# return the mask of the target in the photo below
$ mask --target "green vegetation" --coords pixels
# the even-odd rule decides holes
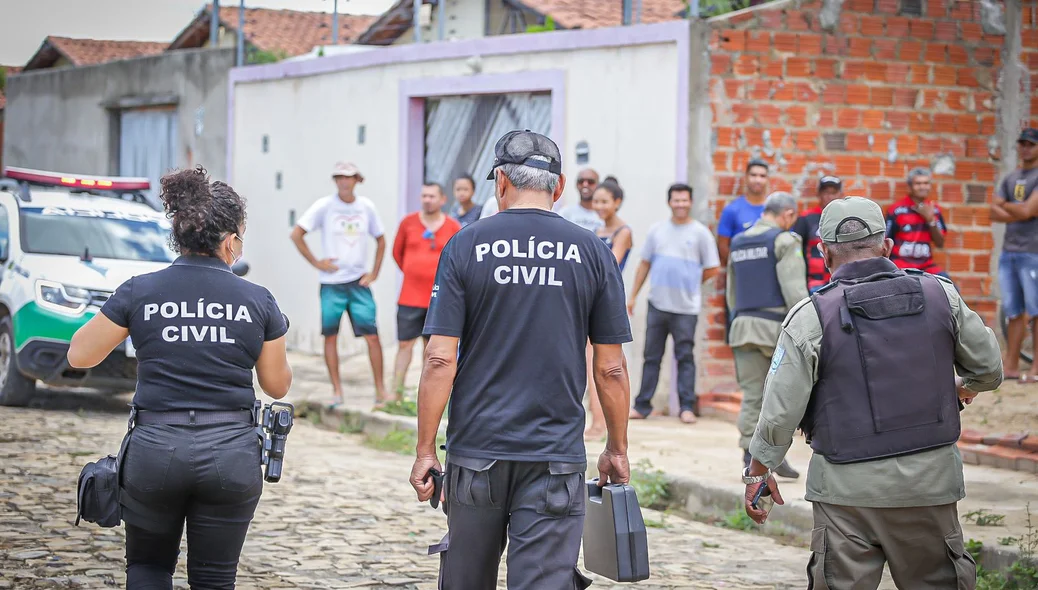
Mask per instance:
[[[980,509],[964,514],[962,518],[964,522],[976,524],[978,526],[1000,526],[1004,525],[1005,515],[1002,514],[992,513],[985,509]]]
[[[399,453],[404,455],[413,454],[417,443],[417,435],[416,431],[409,429],[397,429],[392,431],[381,437],[367,436],[365,440],[366,445],[377,450]]]
[[[750,0],[698,0],[699,8],[699,15],[702,19],[729,13],[747,8],[750,4]],[[690,9],[690,2],[685,2],[686,11]]]
[[[538,24],[528,25],[525,30],[525,32],[530,33],[547,32],[556,30],[556,26],[555,22],[550,15],[545,17],[545,21],[544,24]]]
[[[980,564],[980,554],[983,547],[981,542],[971,539],[966,542],[966,549],[978,564],[977,569],[977,590],[1033,590],[1038,588],[1038,567],[1035,560],[1038,549],[1038,531],[1033,526],[1028,503],[1027,510],[1027,530],[1023,538],[1005,537],[998,539],[1001,546],[1016,542],[1020,552],[1020,558],[1010,565],[1006,572],[988,570]]]
[[[247,65],[256,65],[274,63],[278,62],[287,58],[288,54],[283,50],[279,49],[275,51],[268,51],[253,48],[248,53],[246,60]]]
[[[417,402],[412,399],[405,398],[399,401],[394,400],[386,403],[383,407],[377,410],[388,414],[412,417],[416,417],[418,413],[417,410]]]
[[[668,485],[665,473],[661,470],[654,467],[650,460],[644,458],[631,468],[630,484],[635,490],[641,507],[660,508],[665,507],[666,501],[669,497]]]
[[[6,84],[6,69],[0,66],[0,92],[4,91]]]
[[[725,514],[724,516],[717,524],[723,528],[745,531],[754,531],[758,529],[758,525],[747,515],[744,509],[735,509]]]

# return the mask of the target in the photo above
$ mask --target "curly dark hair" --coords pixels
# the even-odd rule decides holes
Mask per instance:
[[[162,177],[160,181],[161,189],[160,197],[163,203],[167,218],[171,221],[172,229],[169,239],[169,245],[176,252],[215,256],[217,249],[227,234],[240,232],[246,221],[246,201],[228,185],[220,181],[211,181],[205,169],[200,165],[193,169],[176,170]]]

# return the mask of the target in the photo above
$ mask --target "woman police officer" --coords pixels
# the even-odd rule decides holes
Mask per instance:
[[[170,247],[181,254],[169,268],[125,281],[96,315],[73,336],[68,355],[69,365],[78,368],[94,367],[131,335],[138,357],[138,381],[133,403],[136,413],[122,468],[122,513],[126,528],[127,587],[133,589],[171,589],[185,520],[188,545],[188,582],[193,589],[233,588],[241,549],[262,491],[260,450],[252,416],[255,398],[252,371],[255,367],[261,388],[274,399],[287,394],[293,376],[286,357],[287,322],[269,291],[234,275],[229,268],[242,254],[246,202],[226,183],[209,181],[204,168],[172,172],[161,179],[161,198],[172,225]]]

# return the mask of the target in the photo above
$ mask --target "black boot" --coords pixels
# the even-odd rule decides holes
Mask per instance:
[[[785,460],[774,470],[775,474],[781,477],[791,479],[798,479],[800,474]]]

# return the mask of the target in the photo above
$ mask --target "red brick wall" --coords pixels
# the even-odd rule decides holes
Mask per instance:
[[[1003,37],[984,34],[980,22],[980,1],[923,0],[923,17],[901,15],[901,0],[846,0],[834,32],[823,31],[819,21],[820,1],[759,9],[714,22],[711,43],[711,101],[716,142],[713,162],[718,191],[711,208],[715,216],[742,190],[744,165],[755,153],[773,164],[771,189],[793,191],[808,207],[816,202],[816,182],[821,173],[835,173],[845,180],[845,194],[870,197],[884,206],[905,193],[905,173],[915,166],[931,166],[933,158],[945,153],[954,160],[954,173],[934,177],[935,192],[950,228],[945,248],[938,256],[973,307],[991,319],[997,306],[992,294],[991,252],[993,247],[988,208],[998,171],[997,149],[989,151],[989,140],[996,137],[996,95]],[[721,342],[722,298],[718,291],[710,300],[707,354],[700,357],[702,391],[727,388],[734,382],[730,351]],[[1029,14],[1025,19],[1024,45],[1038,50],[1038,36]],[[1038,70],[1038,51],[1025,55],[1032,72]],[[896,140],[897,158],[888,160],[888,143]],[[1038,99],[1032,99],[1032,113],[1038,113]]]

